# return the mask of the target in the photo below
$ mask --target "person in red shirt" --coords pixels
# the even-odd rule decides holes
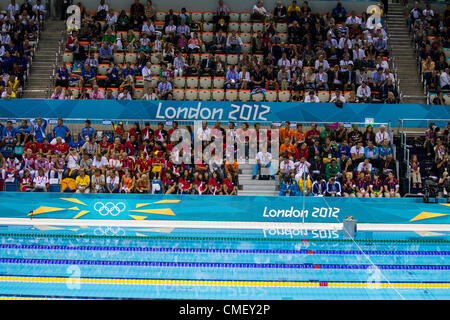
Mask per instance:
[[[207,194],[208,190],[208,183],[206,182],[202,173],[199,173],[194,183],[195,190],[195,194],[200,194],[198,195]]]
[[[144,153],[147,155],[151,155],[153,152],[153,146],[151,145],[151,141],[149,139],[145,139],[143,143],[139,148],[139,152],[140,150],[141,154]]]
[[[128,139],[131,139],[132,136],[134,136],[136,142],[140,141],[141,131],[140,126],[139,128],[139,123],[135,122],[132,126],[132,127],[128,132]]]
[[[127,138],[127,134],[122,122],[119,122],[116,126],[113,122],[112,124],[114,129],[114,135],[115,137],[119,137],[125,140]]]
[[[320,132],[317,128],[317,124],[313,123],[310,130],[306,132],[306,137],[308,144],[312,144],[313,142],[314,141],[319,139],[320,137]]]
[[[309,150],[306,143],[304,142],[302,143],[297,145],[297,147],[295,151],[295,160],[299,162],[302,157],[304,157],[307,161],[309,157]]]
[[[142,176],[142,174],[146,174],[149,175],[150,170],[152,163],[152,159],[148,157],[144,152],[141,157],[137,160],[137,170]]]
[[[176,181],[173,177],[171,173],[168,170],[162,180],[163,193],[166,194],[175,194],[177,190],[177,185]]]
[[[34,138],[34,136],[32,136],[33,141],[30,141],[25,144],[24,150],[31,149],[33,154],[34,154],[38,153],[41,148],[41,144],[40,143],[35,141]]]
[[[167,141],[168,135],[167,131],[164,129],[164,125],[161,121],[159,124],[158,122],[158,130],[157,128],[154,132],[155,140],[160,142],[164,142]]]
[[[23,192],[28,192],[32,191],[33,187],[32,180],[32,176],[31,178],[30,173],[28,170],[24,170],[23,176],[20,180],[20,191]]]
[[[123,152],[122,155],[121,164],[122,162],[122,169],[124,173],[127,169],[129,169],[132,176],[134,175],[135,171],[135,165],[134,161],[130,156],[129,158],[126,152]]]
[[[124,150],[124,146],[121,142],[120,138],[118,137],[117,136],[114,140],[114,143],[109,146],[109,155],[111,155],[116,152],[118,152],[122,153]]]
[[[127,141],[124,148],[128,155],[131,156],[136,156],[139,154],[137,154],[139,146],[139,145],[136,139],[137,139],[135,135],[130,135],[130,140]]]
[[[235,184],[233,180],[234,180],[231,174],[229,173],[228,173],[226,178],[223,181],[223,189],[224,195],[236,195],[237,193],[237,189]]]
[[[153,140],[154,136],[154,132],[152,128],[151,130],[150,124],[147,122],[146,121],[145,126],[142,130],[141,134],[142,140]]]
[[[49,158],[50,156],[53,152],[53,145],[50,144],[47,138],[44,138],[42,144],[41,143],[40,154],[41,152],[44,156],[45,157]]]
[[[63,144],[61,137],[57,137],[56,139],[56,143],[53,147],[54,151],[54,153],[61,155],[63,157],[65,157],[69,151],[68,144],[64,142]]]
[[[168,134],[169,136],[173,136],[171,135],[175,132],[174,131],[178,129],[178,121],[173,121],[172,126],[173,127],[169,129]]]
[[[191,194],[192,192],[192,180],[191,178],[188,170],[184,170],[184,171],[182,175],[178,180],[178,183],[180,194]]]
[[[223,195],[223,191],[222,193],[223,188],[221,182],[220,184],[220,179],[219,174],[215,171],[214,171],[208,182],[209,193],[213,195]]]
[[[101,154],[105,154],[109,152],[108,151],[111,145],[112,145],[108,140],[108,136],[104,135],[103,134],[102,139],[99,143],[98,141],[98,149]]]

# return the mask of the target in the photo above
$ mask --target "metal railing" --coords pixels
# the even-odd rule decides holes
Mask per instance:
[[[398,122],[398,132],[402,134],[405,130],[405,123],[408,122],[418,122],[420,126],[420,127],[417,128],[424,129],[428,129],[430,125],[430,123],[434,123],[439,126],[442,127],[447,126],[447,125],[450,121],[450,119],[399,119]]]

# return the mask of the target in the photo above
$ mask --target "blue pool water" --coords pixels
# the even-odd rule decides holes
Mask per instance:
[[[355,241],[344,239],[341,231],[319,230],[257,230],[142,228],[97,227],[0,226],[0,297],[33,297],[131,299],[147,298],[162,299],[450,299],[450,234],[446,232],[420,234],[413,232],[358,232]]]

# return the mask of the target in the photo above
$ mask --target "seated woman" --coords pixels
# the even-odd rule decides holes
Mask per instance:
[[[149,193],[150,187],[150,181],[147,174],[143,174],[141,175],[140,175],[136,183],[136,192],[139,193]]]

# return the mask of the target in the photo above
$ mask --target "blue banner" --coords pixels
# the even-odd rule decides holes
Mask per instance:
[[[444,224],[450,224],[450,207],[447,203],[431,204],[426,204],[420,199],[385,199],[333,198],[307,197],[303,208],[302,197],[273,197],[227,196],[171,195],[159,195],[85,194],[49,193],[15,193],[2,192],[0,196],[0,217],[19,218],[94,219],[147,220],[210,221],[279,222],[301,223],[303,220],[308,223],[335,223],[342,222],[346,216],[353,216],[359,223]]]
[[[387,123],[391,121],[393,126],[397,126],[398,120],[403,118],[430,119],[450,119],[450,110],[448,106],[408,104],[345,104],[342,109],[338,108],[332,103],[319,103],[315,104],[307,103],[251,102],[199,101],[155,101],[73,100],[17,99],[15,100],[0,100],[0,118],[34,118],[38,117],[51,118],[102,119],[135,119],[158,120],[203,120],[275,122],[289,120],[293,122],[365,122],[365,118],[371,118],[376,123]],[[425,123],[407,123],[407,127],[423,127]]]

